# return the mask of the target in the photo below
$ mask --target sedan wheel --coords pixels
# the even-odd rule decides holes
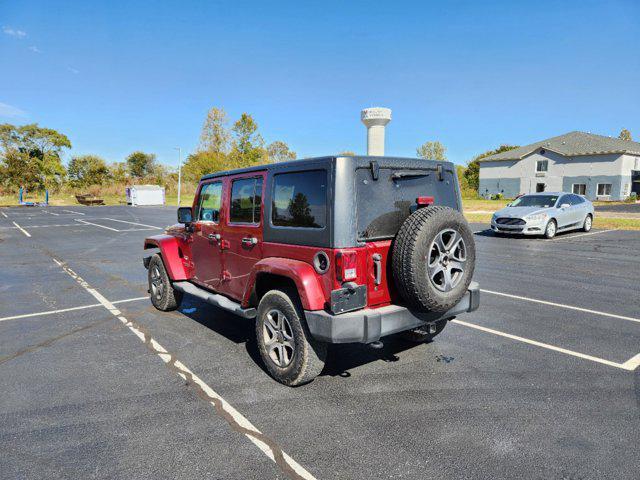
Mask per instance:
[[[587,215],[584,222],[583,227],[583,231],[588,232],[591,230],[592,226],[592,219],[591,215]]]
[[[557,230],[557,226],[556,222],[552,218],[548,223],[545,230],[545,236],[548,240],[549,239],[553,238],[556,234]]]

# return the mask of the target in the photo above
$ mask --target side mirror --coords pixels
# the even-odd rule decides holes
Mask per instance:
[[[193,222],[192,214],[192,210],[191,207],[182,207],[178,208],[177,213],[178,222],[185,225],[189,224]]]
[[[569,208],[571,205],[567,203],[563,203],[561,206],[561,208]]]

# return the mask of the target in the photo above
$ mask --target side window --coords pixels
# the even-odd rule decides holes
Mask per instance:
[[[221,182],[216,182],[214,183],[207,184],[202,187],[199,197],[197,219],[198,221],[207,221],[218,222],[221,204],[222,184]]]
[[[262,191],[262,177],[256,177],[252,178],[245,178],[236,180],[232,182],[230,209],[230,214],[229,218],[231,223],[243,223],[258,224],[260,221],[261,197]]]
[[[559,207],[564,204],[571,204],[570,197],[569,195],[564,195],[562,196],[561,196],[557,204],[558,206]]]
[[[326,223],[327,209],[327,173],[324,169],[300,172],[280,174],[274,175],[272,201],[272,224],[275,226],[305,228],[324,228]]]
[[[571,205],[578,205],[584,202],[584,201],[580,196],[576,195],[570,195],[570,201]]]

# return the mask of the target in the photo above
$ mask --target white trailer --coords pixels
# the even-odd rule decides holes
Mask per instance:
[[[127,204],[135,206],[142,205],[165,205],[165,188],[157,185],[134,185],[126,188],[126,194]]]

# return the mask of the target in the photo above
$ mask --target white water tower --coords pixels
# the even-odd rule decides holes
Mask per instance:
[[[391,109],[382,107],[373,107],[371,108],[363,109],[361,113],[361,120],[367,128],[367,155],[378,156],[384,156],[385,146],[385,127],[391,120]]]

